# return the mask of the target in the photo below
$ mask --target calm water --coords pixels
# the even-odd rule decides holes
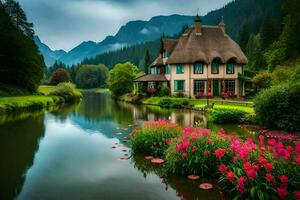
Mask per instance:
[[[161,109],[157,107],[137,106],[113,101],[108,94],[85,93],[83,102],[77,105],[65,107],[52,112],[24,114],[16,116],[9,116],[0,120],[0,200],[20,199],[18,200],[53,199],[150,199],[156,200],[161,199],[221,199],[220,193],[217,186],[213,190],[205,191],[198,189],[199,184],[205,180],[194,182],[187,181],[185,178],[175,177],[164,178],[159,176],[159,168],[150,164],[141,156],[131,157],[130,152],[130,147],[123,139],[136,127],[148,120],[168,119],[186,126],[193,126],[196,122],[203,127],[207,125],[206,119],[203,115],[188,111],[176,111]],[[110,148],[117,143],[122,145],[115,149]],[[119,160],[126,153],[129,159]]]

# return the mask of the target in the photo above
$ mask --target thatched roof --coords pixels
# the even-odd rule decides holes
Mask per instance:
[[[162,51],[167,51],[169,55],[173,52],[174,48],[175,48],[178,41],[177,39],[163,39],[162,42]],[[163,52],[160,53],[160,54],[154,61],[150,66],[151,67],[158,66],[162,66],[166,64],[163,61],[162,54]]]
[[[195,34],[195,28],[193,27],[187,29],[180,38],[175,48],[168,58],[167,63],[168,64],[190,63],[194,63],[198,61],[202,61],[208,64],[212,62],[216,58],[220,59],[221,63],[226,63],[230,59],[234,59],[238,63],[243,64],[247,64],[247,59],[237,43],[232,40],[227,34],[225,34],[219,26],[201,26],[201,34]]]
[[[144,75],[134,80],[134,82],[155,82],[157,81],[162,82],[166,82],[167,80],[165,76],[161,74],[147,74],[149,75]]]

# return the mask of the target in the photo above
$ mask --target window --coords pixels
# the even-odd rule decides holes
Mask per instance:
[[[235,80],[225,80],[225,92],[230,92],[235,93]]]
[[[199,93],[204,93],[205,89],[205,81],[201,80],[194,80],[194,94],[197,95]]]
[[[176,66],[176,74],[183,74],[184,72],[184,65],[182,64],[180,64]]]
[[[226,66],[226,73],[229,74],[234,74],[234,71],[235,63],[231,61],[227,63]]]
[[[170,74],[171,68],[171,66],[170,65],[166,65],[166,74]]]
[[[214,60],[211,65],[211,73],[214,74],[218,74],[219,72],[219,62],[215,60]]]
[[[194,74],[203,74],[203,63],[195,63],[194,66]]]
[[[168,52],[167,51],[163,51],[163,58],[167,58],[168,56]]]
[[[157,69],[158,68],[154,67],[150,69],[150,74],[157,74]]]
[[[185,85],[185,81],[183,80],[175,80],[174,83],[174,91],[184,91]]]

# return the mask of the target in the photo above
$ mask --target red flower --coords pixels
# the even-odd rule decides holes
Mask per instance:
[[[272,174],[266,174],[266,179],[267,181],[272,183],[274,180]]]
[[[260,145],[263,145],[264,143],[264,136],[263,135],[259,135],[259,141]]]
[[[273,169],[273,165],[270,163],[266,163],[265,166],[264,166],[267,172],[271,172]]]
[[[249,162],[245,162],[243,165],[243,169],[246,171],[251,169],[251,164]]]
[[[264,157],[260,156],[258,159],[258,162],[261,164],[263,164],[267,162],[267,161]]]
[[[184,158],[186,158],[188,156],[187,153],[183,153],[180,155]]]
[[[287,185],[288,181],[288,177],[285,175],[283,175],[279,177],[280,180],[282,184]]]
[[[195,145],[194,147],[193,145],[192,152],[196,152],[198,149]]]
[[[232,181],[233,180],[235,175],[234,174],[232,171],[228,171],[227,174],[227,178]]]
[[[222,164],[219,165],[219,170],[221,173],[225,173],[227,170],[227,169],[226,165],[222,163]]]
[[[210,155],[210,151],[206,150],[205,149],[204,155],[206,156]]]
[[[225,149],[220,148],[216,150],[215,153],[216,157],[218,157],[220,159],[225,155],[226,151]]]
[[[276,145],[276,140],[274,139],[269,139],[268,142],[268,146],[272,146],[271,147]]]
[[[298,166],[300,166],[300,157],[296,157],[298,158],[295,158],[295,161]]]
[[[300,200],[300,191],[296,191],[295,194],[296,200]]]
[[[222,134],[225,134],[226,133],[224,129],[222,128],[218,131]]]
[[[288,195],[288,192],[286,188],[284,187],[278,187],[277,190],[277,192],[280,198],[283,199]]]
[[[237,188],[240,192],[244,192],[245,190],[245,185],[244,187],[245,182],[245,178],[241,176],[241,177],[238,178],[237,183],[238,183]]]
[[[252,166],[252,170],[253,169],[256,171],[260,171],[259,165],[256,164]]]
[[[255,179],[257,175],[255,170],[251,169],[249,170],[247,170],[246,173],[249,179],[250,180],[254,180]]]

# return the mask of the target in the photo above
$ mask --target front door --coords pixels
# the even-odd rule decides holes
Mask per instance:
[[[217,96],[221,95],[219,94],[220,92],[220,87],[219,80],[213,80],[213,96]]]

